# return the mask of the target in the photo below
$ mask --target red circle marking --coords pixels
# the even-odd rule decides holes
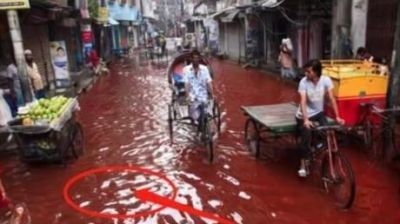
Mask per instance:
[[[134,166],[122,166],[109,166],[87,170],[77,174],[67,181],[64,187],[63,192],[64,199],[68,205],[77,211],[85,215],[98,218],[111,219],[123,219],[143,217],[152,215],[160,211],[165,208],[165,206],[152,210],[144,212],[140,212],[129,215],[125,214],[108,214],[102,213],[92,210],[80,207],[73,201],[69,194],[69,191],[73,185],[80,180],[87,176],[100,173],[111,172],[116,172],[125,171],[132,172],[134,171],[139,172],[153,176],[155,176],[167,182],[172,188],[172,195],[169,199],[175,200],[177,193],[177,189],[171,180],[161,174],[147,169]]]

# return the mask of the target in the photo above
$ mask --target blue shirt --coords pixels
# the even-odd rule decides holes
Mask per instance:
[[[199,65],[199,70],[197,76],[194,73],[194,69],[192,65],[187,65],[189,66],[184,67],[183,72],[184,73],[183,78],[184,82],[189,85],[189,96],[191,101],[207,102],[208,100],[208,85],[212,80],[209,71],[207,67],[203,65]]]
[[[298,89],[298,93],[306,93],[306,102],[307,106],[306,107],[308,118],[309,118],[319,113],[324,111],[324,105],[325,93],[330,90],[334,88],[331,78],[327,76],[321,76],[317,84],[315,84],[309,80],[305,77],[300,81]],[[300,105],[295,117],[302,119],[303,117],[301,110],[301,106]]]

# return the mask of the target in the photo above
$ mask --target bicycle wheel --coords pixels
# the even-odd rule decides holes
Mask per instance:
[[[172,145],[173,141],[173,110],[171,105],[168,105],[168,120],[169,130],[170,142]]]
[[[260,154],[260,150],[259,147],[260,143],[258,129],[254,120],[250,119],[249,118],[246,122],[245,127],[245,143],[251,153],[255,155],[256,158],[258,158]]]
[[[215,123],[215,124],[217,127],[218,133],[222,132],[221,131],[221,115],[220,108],[218,103],[214,102],[213,109],[213,119]]]
[[[356,188],[355,183],[355,179],[354,174],[349,161],[341,154],[338,152],[333,154],[332,155],[332,167],[330,164],[329,157],[327,153],[323,159],[321,175],[321,179],[324,187],[327,193],[331,194],[335,197],[336,203],[340,208],[346,209],[351,207],[354,201],[355,197]]]

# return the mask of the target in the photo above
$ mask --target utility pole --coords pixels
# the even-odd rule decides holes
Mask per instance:
[[[342,48],[341,44],[344,39],[349,37],[351,28],[351,24],[352,0],[333,0],[333,8],[332,35],[331,58],[337,58],[341,59],[346,55]]]
[[[18,14],[16,10],[8,10],[7,13],[9,27],[11,39],[13,44],[15,59],[18,69],[18,75],[21,81],[22,90],[24,97],[25,103],[33,101],[33,91],[31,87],[29,78],[27,74],[26,65],[24,54],[23,42],[20,27],[19,19]]]
[[[164,10],[165,20],[164,22],[165,28],[164,32],[166,33],[168,30],[169,15],[169,11],[167,1],[168,0],[164,0]]]
[[[141,0],[139,0],[140,8],[139,6],[140,10],[141,17],[140,20],[140,36],[142,37],[139,39],[143,41],[141,41],[143,45],[144,46],[139,46],[141,47],[146,46],[147,41],[146,40],[145,36],[146,30],[142,27],[144,27],[144,18],[145,14],[143,5],[143,1]]]
[[[400,3],[398,3],[397,17],[395,35],[394,45],[394,49],[392,54],[391,73],[389,77],[389,86],[387,96],[387,108],[389,109],[395,107],[395,101],[397,97],[399,91],[400,77]],[[383,133],[384,140],[385,156],[386,161],[390,161],[395,155],[397,153],[392,140],[396,136],[391,136],[394,134],[391,130],[395,127],[396,123],[395,114],[391,113],[389,118],[388,122],[384,124],[385,126],[385,133]]]

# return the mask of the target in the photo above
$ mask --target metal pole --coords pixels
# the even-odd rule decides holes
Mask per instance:
[[[33,99],[33,91],[31,87],[30,80],[27,73],[26,66],[26,60],[25,62],[23,43],[20,26],[19,19],[17,11],[13,10],[9,10],[7,13],[8,21],[10,32],[11,39],[13,44],[15,59],[18,69],[18,75],[21,81],[22,90],[24,97],[25,102],[31,102]]]
[[[400,4],[398,4],[397,16],[395,36],[394,47],[392,57],[392,63],[391,74],[389,78],[389,86],[387,96],[387,100],[386,104],[387,108],[392,108],[395,106],[397,95],[399,91],[400,77]],[[394,134],[391,130],[395,128],[396,121],[395,118],[395,114],[391,113],[389,116],[389,120],[384,125],[386,130],[383,134],[385,145],[384,143],[385,153],[385,157],[386,161],[390,161],[394,157],[396,153],[399,153],[394,147],[392,140],[394,136],[392,135]]]
[[[254,14],[256,18],[260,21],[263,26],[263,42],[264,40],[263,46],[264,44],[263,49],[263,62],[267,62],[267,38],[266,34],[267,36],[266,29],[266,23],[262,18],[260,15],[256,14]]]
[[[344,58],[344,53],[342,48],[341,50],[341,41],[348,36],[350,32],[351,22],[351,18],[352,0],[335,0],[333,4],[334,4],[333,11],[332,42],[331,51],[332,49],[331,56],[333,58]]]

